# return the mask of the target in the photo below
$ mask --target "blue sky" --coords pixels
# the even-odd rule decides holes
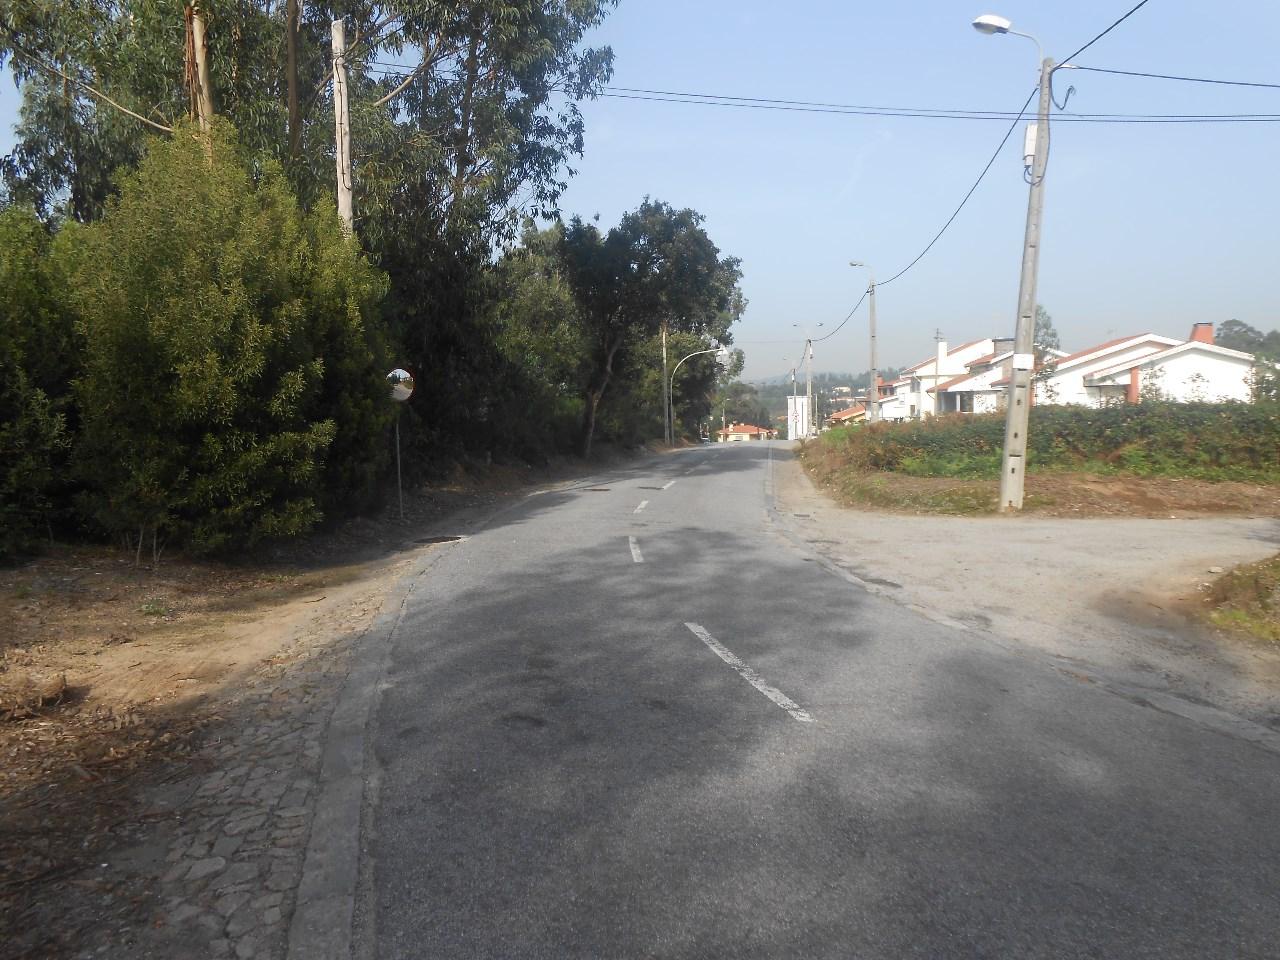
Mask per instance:
[[[747,353],[747,377],[780,375],[799,357],[804,336],[796,324],[824,334],[843,318],[865,287],[865,275],[846,266],[850,259],[867,260],[884,279],[913,259],[951,213],[1003,136],[1008,123],[796,113],[604,99],[585,105],[588,148],[561,206],[566,214],[598,215],[607,227],[647,195],[703,212],[710,234],[723,251],[742,258],[748,308],[735,338]],[[1280,127],[1274,124],[1056,124],[1048,176],[1039,292],[1067,349],[1146,330],[1184,337],[1194,322],[1237,318],[1264,329],[1280,326],[1280,275],[1274,250],[1280,195],[1270,176],[1280,153]],[[612,44],[616,55],[614,85],[752,97],[912,107],[1017,110],[1037,80],[1035,46],[1019,37],[981,37],[968,24],[978,13],[997,12],[1040,39],[1048,56],[1067,56],[1132,6],[1134,0],[968,2],[936,0],[884,3],[740,0],[623,0],[591,42]],[[1012,332],[1026,205],[1019,129],[952,228],[914,270],[879,292],[880,364],[904,366],[931,353],[935,329],[953,343]],[[1280,30],[1280,5],[1247,0],[1154,0],[1078,59],[1085,66],[1280,83],[1272,46]],[[1068,110],[1093,113],[1280,113],[1280,92],[1077,73],[1060,73],[1054,89],[1077,88]],[[861,370],[867,367],[866,306],[837,334],[814,348],[817,370]],[[16,98],[8,81],[0,92],[0,150],[8,150]]]

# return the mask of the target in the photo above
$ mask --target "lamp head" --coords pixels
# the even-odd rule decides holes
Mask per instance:
[[[988,35],[1006,34],[1011,30],[1012,24],[1009,19],[993,14],[984,14],[973,20],[972,25],[978,32]]]
[[[852,267],[865,267],[864,263],[860,261],[850,261],[849,264]]]

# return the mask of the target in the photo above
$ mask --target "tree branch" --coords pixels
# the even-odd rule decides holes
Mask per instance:
[[[92,95],[123,113],[159,131],[172,134],[173,128],[153,121],[125,107],[97,89],[51,65],[45,63],[39,59],[14,45],[12,49],[17,54],[40,68],[56,75],[71,83],[76,85]]]

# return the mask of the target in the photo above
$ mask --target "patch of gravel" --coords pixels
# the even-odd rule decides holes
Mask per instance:
[[[1268,724],[1280,719],[1280,648],[1240,640],[1205,627],[1192,614],[1214,574],[1210,570],[1261,560],[1280,552],[1280,520],[1273,518],[1219,517],[1187,519],[903,516],[842,507],[815,488],[796,460],[784,451],[773,461],[776,509],[816,552],[886,596],[940,618],[985,631],[998,638],[1094,666],[1121,683],[1174,694]]]

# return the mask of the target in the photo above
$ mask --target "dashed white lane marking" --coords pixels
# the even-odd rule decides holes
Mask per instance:
[[[642,512],[648,504],[650,502],[647,500],[642,500],[638,506],[634,509],[633,513],[637,514]]]
[[[644,562],[636,536],[630,536],[628,537],[630,549],[634,562],[639,563],[643,563]]]
[[[752,668],[725,647],[698,624],[686,622],[685,626],[724,661],[757,690],[800,722],[814,722],[813,716],[781,692],[769,684]]]
[[[678,481],[674,480],[674,479],[663,485],[661,489],[665,490],[668,489]]]

